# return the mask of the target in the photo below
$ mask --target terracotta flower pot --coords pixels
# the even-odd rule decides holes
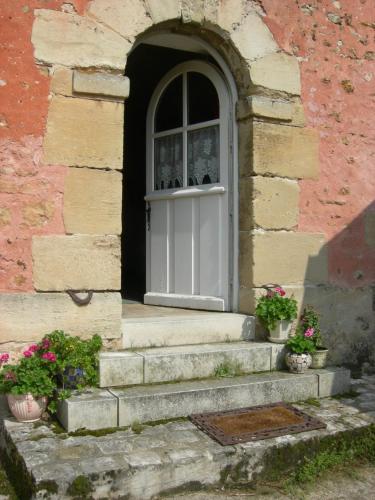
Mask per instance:
[[[312,361],[311,368],[317,369],[322,368],[324,368],[326,365],[328,353],[328,349],[326,348],[317,348],[317,350],[311,355],[312,357]]]
[[[274,329],[270,330],[270,335],[268,338],[269,341],[276,343],[286,343],[290,335],[293,322],[288,320],[280,320],[282,321],[278,321]]]
[[[35,397],[30,394],[20,395],[16,395],[8,394],[7,397],[9,407],[14,417],[20,422],[33,422],[38,421],[41,417],[46,408],[48,397]]]
[[[312,358],[310,354],[306,353],[299,354],[295,353],[287,353],[285,357],[286,363],[288,367],[290,372],[298,374],[303,374],[310,366],[312,362]]]

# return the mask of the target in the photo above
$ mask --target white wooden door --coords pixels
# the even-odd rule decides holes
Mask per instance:
[[[201,61],[192,61],[178,66],[165,76],[156,89],[151,100],[148,113],[147,154],[147,194],[145,198],[147,209],[146,229],[147,233],[147,292],[143,298],[146,304],[224,311],[230,309],[229,282],[229,190],[228,154],[230,102],[227,87],[216,67]]]

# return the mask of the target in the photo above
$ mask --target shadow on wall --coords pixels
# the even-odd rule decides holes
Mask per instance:
[[[315,307],[321,315],[322,332],[325,344],[330,348],[330,360],[336,364],[345,364],[351,366],[361,366],[366,362],[375,367],[375,202],[373,202],[342,231],[324,245],[319,254],[308,259],[303,291],[301,297],[294,293],[304,306],[309,304]],[[321,276],[326,273],[326,280],[319,281],[315,278]],[[327,268],[322,272],[322,265]]]

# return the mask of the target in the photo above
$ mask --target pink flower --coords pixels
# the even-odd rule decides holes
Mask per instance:
[[[24,357],[27,357],[28,358],[33,356],[33,352],[29,350],[27,350],[23,352]]]
[[[9,359],[9,355],[8,353],[4,353],[0,355],[0,363],[3,363],[8,361]]]
[[[286,292],[282,289],[284,288],[278,287],[276,287],[275,290],[275,292],[281,296],[285,296]]]
[[[42,344],[42,349],[48,349],[50,347],[51,343],[49,339],[43,339]]]
[[[37,351],[38,349],[38,345],[34,344],[33,344],[29,346],[28,351],[32,352],[33,353]]]
[[[56,360],[56,355],[53,353],[51,352],[47,352],[42,355],[42,359],[43,359],[47,360],[51,362],[55,362]]]
[[[304,334],[305,337],[312,337],[314,333],[314,328],[311,327],[307,329]]]
[[[16,381],[16,376],[13,372],[10,371],[8,372],[4,375],[4,377],[7,381],[8,380]]]

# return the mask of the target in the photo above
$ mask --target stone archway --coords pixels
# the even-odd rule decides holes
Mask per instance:
[[[100,302],[104,296],[111,309],[109,338],[121,336],[120,267],[121,195],[124,101],[129,93],[129,83],[123,75],[127,56],[137,38],[148,30],[164,29],[188,34],[193,32],[212,45],[228,63],[236,83],[239,98],[236,108],[238,127],[239,219],[239,311],[253,313],[255,291],[263,284],[270,281],[302,288],[305,277],[305,265],[309,255],[318,253],[324,242],[321,235],[295,232],[298,215],[298,178],[316,178],[318,173],[317,138],[315,132],[304,128],[299,69],[297,58],[281,51],[253,2],[244,2],[240,10],[237,1],[167,0],[95,0],[90,3],[84,16],[42,9],[36,12],[32,38],[37,63],[48,67],[51,74],[51,99],[44,141],[44,163],[69,167],[65,182],[64,203],[65,236],[33,236],[33,275],[35,290],[42,292],[57,292],[63,296],[66,289],[94,289],[93,304]],[[318,283],[326,279],[321,269],[314,278]],[[288,267],[293,263],[292,274]]]

